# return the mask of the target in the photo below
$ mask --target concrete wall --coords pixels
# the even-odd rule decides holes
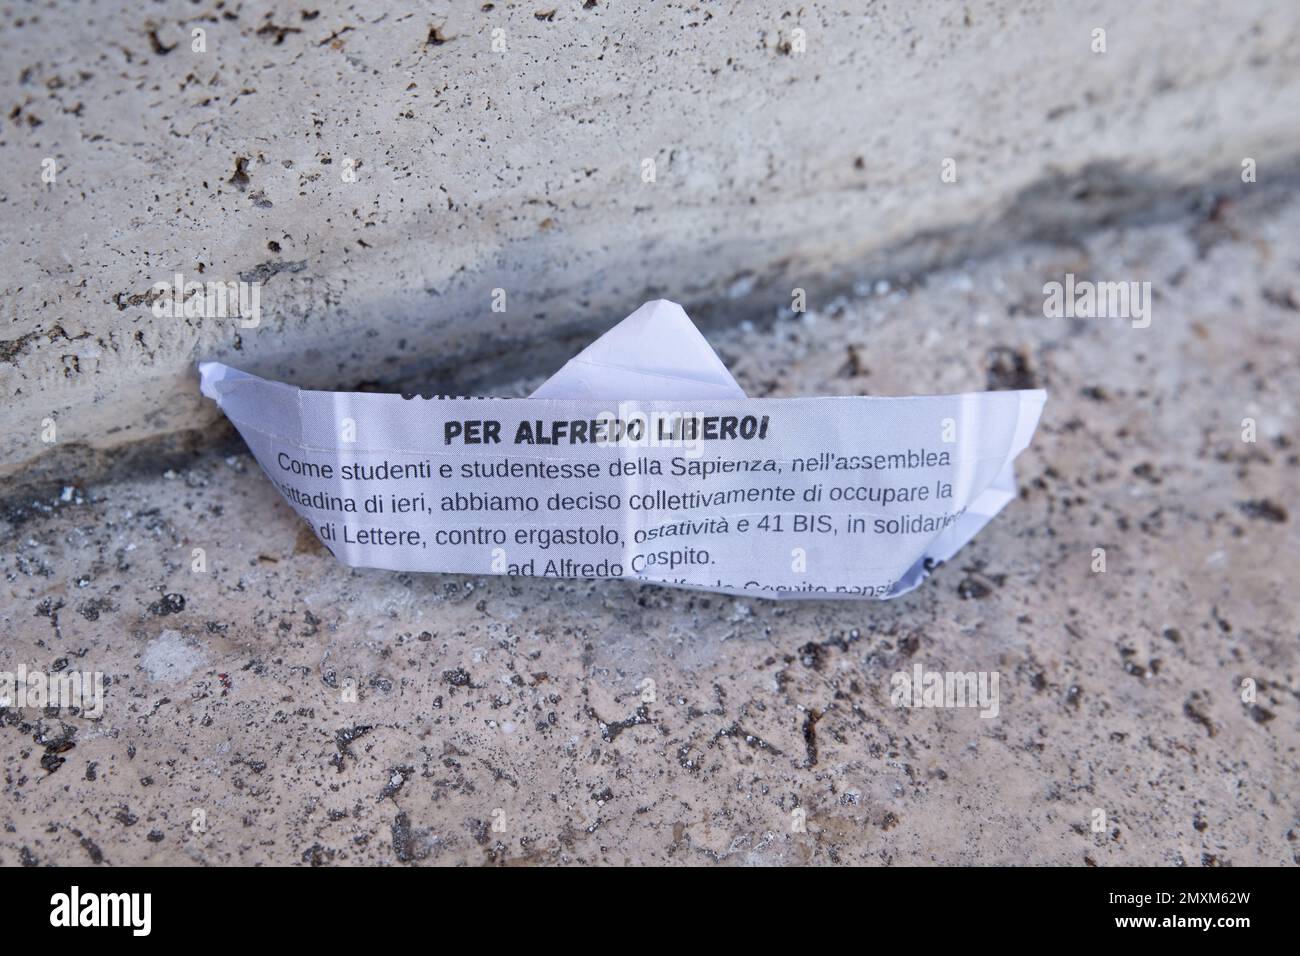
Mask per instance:
[[[183,0],[142,5],[113,0],[58,10],[17,6],[1,12],[0,184],[0,394],[0,470],[29,475],[103,466],[102,452],[153,439],[205,440],[217,414],[198,394],[192,363],[208,357],[307,386],[479,386],[517,367],[545,364],[651,296],[673,297],[707,319],[772,313],[798,285],[817,292],[842,281],[922,268],[1028,236],[1135,215],[1210,192],[1239,190],[1242,158],[1255,158],[1261,187],[1291,170],[1300,145],[1300,5],[1268,2],[860,2],[767,6],[739,3],[460,3],[427,8],[389,2],[198,6]],[[261,281],[261,326],[242,330],[234,319],[155,317],[152,287],[179,272],[189,281]],[[57,421],[57,442],[41,442],[44,420]],[[941,181],[944,159],[955,159],[957,182]],[[1093,29],[1105,28],[1106,52],[1093,53]],[[193,29],[205,30],[206,52],[191,50]],[[493,289],[505,290],[505,312],[493,312]],[[642,181],[645,159],[655,160],[655,182]]]

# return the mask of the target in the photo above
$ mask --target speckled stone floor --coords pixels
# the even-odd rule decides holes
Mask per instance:
[[[1026,248],[914,281],[864,282],[856,294],[759,327],[737,326],[712,338],[751,395],[928,393],[1034,384],[1050,390],[1044,422],[1020,465],[1023,496],[916,593],[889,603],[769,603],[610,582],[491,579],[346,570],[323,552],[245,455],[197,457],[190,467],[8,502],[0,528],[2,669],[103,671],[108,681],[102,719],[9,708],[1,713],[0,863],[735,864],[1292,864],[1300,851],[1297,492],[1300,488],[1300,201],[1275,197],[1217,206],[1203,218],[1099,234],[1080,244]],[[1150,329],[1116,319],[1044,319],[1042,284],[1067,272],[1101,281],[1151,280],[1155,297]],[[997,671],[1000,713],[892,707],[890,677],[919,663],[927,670]],[[1242,441],[1244,418],[1256,421],[1257,441]],[[205,549],[206,571],[192,570],[193,548]],[[1093,572],[1095,548],[1105,548],[1106,572]]]

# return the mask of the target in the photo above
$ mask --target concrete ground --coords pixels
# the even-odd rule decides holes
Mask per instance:
[[[187,466],[10,501],[0,524],[0,621],[10,666],[102,671],[111,679],[101,720],[10,709],[0,714],[5,770],[0,796],[0,864],[532,864],[555,863],[1230,865],[1295,863],[1300,857],[1297,493],[1300,489],[1300,199],[1262,193],[1177,222],[1105,232],[1067,245],[1036,245],[912,280],[865,278],[855,295],[759,326],[732,326],[713,340],[751,395],[906,394],[1038,385],[1050,391],[1044,421],[1020,468],[1023,496],[917,592],[891,603],[768,603],[615,582],[521,580],[354,571],[336,564],[284,505],[245,453],[195,455]],[[1153,282],[1153,324],[1042,317],[1043,283],[1065,274]],[[891,707],[890,675],[920,663],[927,669],[999,672],[1000,713]],[[192,571],[193,548],[205,549],[207,571]],[[1242,441],[1244,418],[1256,421],[1257,442]],[[1105,549],[1106,572],[1093,572],[1096,548]],[[520,394],[533,382],[512,382],[497,391]]]

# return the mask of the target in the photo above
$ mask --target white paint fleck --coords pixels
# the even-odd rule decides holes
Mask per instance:
[[[141,664],[147,672],[151,682],[175,683],[185,680],[205,662],[201,648],[187,641],[178,631],[164,630],[158,637],[148,643],[141,655]]]

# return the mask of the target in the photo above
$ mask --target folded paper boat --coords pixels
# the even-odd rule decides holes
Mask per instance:
[[[262,379],[216,362],[200,363],[201,389],[232,421],[269,478],[335,557],[347,565],[397,570],[543,577],[616,578],[759,597],[890,598],[914,589],[936,565],[948,559],[1017,495],[1013,461],[1031,440],[1047,395],[1038,389],[904,398],[858,397],[749,399],[680,306],[660,299],[644,305],[577,355],[526,399],[430,398],[389,394],[308,391]]]

